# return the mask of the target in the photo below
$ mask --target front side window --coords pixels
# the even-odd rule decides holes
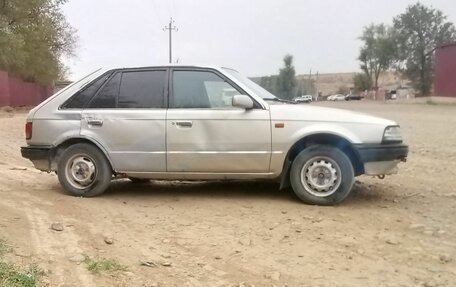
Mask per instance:
[[[204,71],[173,71],[173,94],[174,108],[233,108],[232,103],[232,96],[241,94],[238,90],[215,73]]]
[[[141,71],[123,72],[121,80],[118,98],[118,108],[163,108],[165,103],[164,99],[165,87],[166,71],[162,70],[155,71]]]

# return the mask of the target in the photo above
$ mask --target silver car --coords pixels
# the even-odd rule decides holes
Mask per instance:
[[[308,103],[312,102],[313,98],[312,95],[304,95],[299,97],[298,97],[294,99],[295,102],[300,103],[305,102],[303,103]]]
[[[350,193],[355,177],[363,174],[380,175],[395,173],[397,164],[407,158],[408,147],[403,144],[399,126],[392,121],[342,110],[296,104],[279,99],[234,70],[220,67],[171,65],[139,68],[99,70],[74,83],[51,97],[30,111],[26,124],[27,146],[21,148],[23,157],[30,159],[38,170],[55,171],[64,190],[71,195],[88,197],[99,195],[107,189],[112,179],[126,177],[134,181],[154,179],[184,180],[257,179],[274,180],[281,183],[281,188],[291,186],[298,197],[306,203],[328,205],[340,202]]]

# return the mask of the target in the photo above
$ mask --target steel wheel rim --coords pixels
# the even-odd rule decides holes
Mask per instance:
[[[93,159],[86,154],[76,154],[70,158],[67,162],[65,170],[66,177],[71,186],[77,189],[86,189],[93,185],[95,181],[97,174],[97,169]]]
[[[301,171],[301,182],[306,191],[313,195],[317,197],[326,197],[331,195],[335,193],[339,187],[341,183],[341,170],[338,164],[332,159],[328,157],[321,156],[317,156],[312,158],[306,162]]]

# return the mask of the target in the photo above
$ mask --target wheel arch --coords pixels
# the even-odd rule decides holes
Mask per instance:
[[[353,165],[355,176],[360,175],[364,173],[364,166],[360,159],[359,154],[350,141],[342,136],[335,134],[324,132],[326,133],[318,133],[307,135],[303,137],[298,140],[291,146],[286,155],[284,160],[282,172],[280,182],[280,187],[281,189],[289,186],[290,184],[289,173],[290,175],[290,168],[293,161],[300,152],[311,145],[320,144],[328,145],[333,146],[339,149],[347,155]]]
[[[72,145],[82,143],[86,143],[91,145],[97,148],[105,157],[108,161],[111,168],[113,172],[115,172],[115,168],[112,161],[109,156],[107,152],[103,147],[103,146],[93,139],[85,137],[71,137],[73,138],[68,138],[55,145],[54,152],[51,163],[51,169],[53,170],[57,170],[57,164],[60,157],[65,149]]]

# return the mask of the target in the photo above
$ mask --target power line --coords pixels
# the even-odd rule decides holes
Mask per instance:
[[[158,21],[162,23],[161,18],[158,11],[160,11],[157,8],[157,6],[155,2],[155,0],[150,1],[152,2],[153,10],[156,16]]]
[[[175,3],[174,0],[172,0],[171,3],[171,10],[173,14],[171,15],[176,15]]]
[[[169,32],[169,63],[172,63],[172,32],[173,30],[177,32],[178,30],[179,29],[175,26],[173,26],[173,25],[175,21],[174,21],[171,16],[170,20],[169,25],[164,27],[163,30],[164,31],[168,30]]]

